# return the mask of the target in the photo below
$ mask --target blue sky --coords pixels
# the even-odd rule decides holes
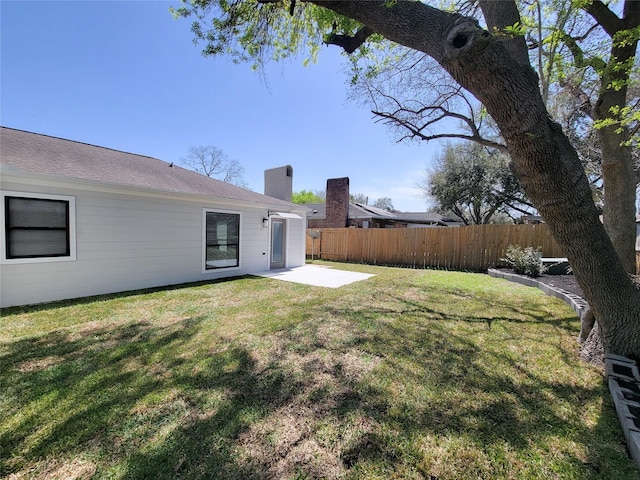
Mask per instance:
[[[301,58],[267,66],[266,82],[247,65],[235,65],[227,58],[205,58],[191,40],[190,20],[174,20],[167,9],[177,1],[0,1],[1,35],[0,121],[1,125],[179,162],[193,145],[214,145],[242,164],[249,188],[262,193],[264,169],[289,164],[294,167],[294,190],[324,190],[327,178],[349,176],[351,192],[366,194],[372,199],[389,196],[399,211],[423,211],[428,207],[415,185],[441,146],[435,143],[414,142],[398,144],[384,125],[375,123],[369,110],[350,101],[343,59],[337,47],[323,47],[317,64],[304,67]]]

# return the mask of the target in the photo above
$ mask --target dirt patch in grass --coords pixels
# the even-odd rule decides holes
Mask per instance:
[[[15,368],[18,371],[22,373],[34,372],[47,369],[58,364],[64,360],[64,358],[57,356],[47,356],[47,357],[31,359],[27,360],[16,365]]]
[[[265,478],[294,478],[303,473],[311,478],[337,479],[344,476],[347,470],[342,455],[354,435],[362,435],[371,430],[371,421],[359,421],[359,431],[354,431],[350,418],[340,416],[340,405],[348,399],[360,399],[356,384],[382,361],[380,357],[370,355],[351,347],[353,336],[346,333],[352,330],[346,321],[338,319],[328,319],[322,322],[305,322],[291,332],[282,332],[274,337],[271,345],[262,351],[256,361],[256,374],[260,375],[267,371],[274,362],[287,373],[288,380],[297,383],[296,394],[284,404],[256,423],[240,435],[237,444],[240,464],[249,471],[263,471]]]
[[[19,480],[36,478],[42,480],[84,480],[92,478],[96,471],[96,465],[91,462],[79,459],[73,459],[66,462],[61,462],[57,460],[40,462],[30,471],[13,474],[8,476],[6,480]]]

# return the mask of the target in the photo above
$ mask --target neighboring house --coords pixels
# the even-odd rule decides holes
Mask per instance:
[[[349,177],[327,179],[326,196],[326,203],[305,205],[310,211],[307,217],[307,225],[309,229],[328,228],[344,228],[348,227],[363,228],[415,228],[436,227],[457,226],[461,223],[433,212],[413,212],[409,213],[397,212],[391,212],[378,208],[349,201]]]
[[[153,158],[43,135],[2,127],[0,131],[0,190],[2,195],[0,301],[2,307],[29,304],[262,272],[272,268],[293,267],[305,264],[306,209],[289,201],[260,194],[213,179]],[[283,171],[293,173],[290,166]]]

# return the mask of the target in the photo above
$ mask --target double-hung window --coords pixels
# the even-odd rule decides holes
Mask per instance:
[[[204,211],[205,230],[205,270],[234,267],[239,267],[240,251],[239,245],[240,231],[240,214],[214,211]]]
[[[4,224],[4,236],[5,244],[3,260],[9,262],[64,260],[75,260],[74,220],[75,214],[75,202],[73,197],[11,192],[3,192]]]

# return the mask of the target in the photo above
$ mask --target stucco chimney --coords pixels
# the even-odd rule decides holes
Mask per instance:
[[[291,202],[292,198],[292,188],[293,168],[289,165],[283,166],[265,170],[264,175],[264,194],[272,197]]]
[[[348,226],[349,202],[349,177],[327,179],[326,192],[326,222],[328,227],[333,228],[343,228]]]

